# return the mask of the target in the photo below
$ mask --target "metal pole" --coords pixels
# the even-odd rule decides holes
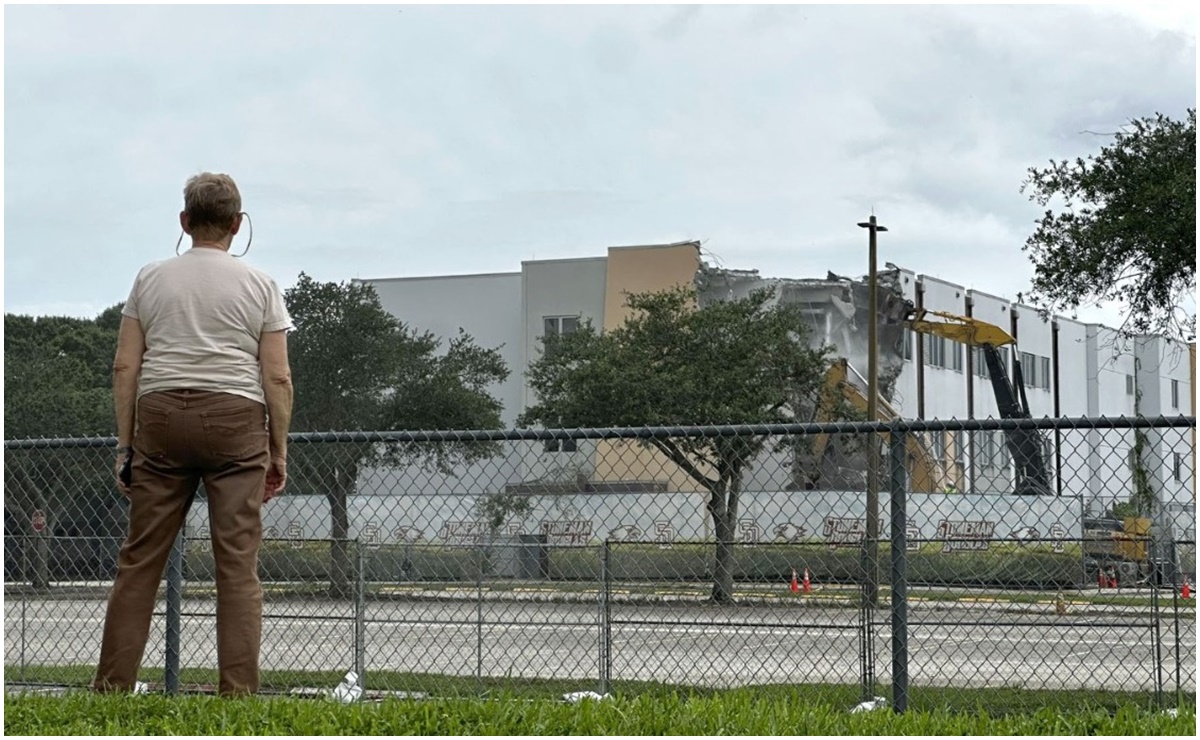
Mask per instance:
[[[1173,581],[1172,584],[1172,599],[1174,630],[1174,652],[1175,666],[1176,694],[1176,708],[1178,708],[1182,699],[1181,676],[1180,638],[1179,627],[1179,613],[1178,592]]]
[[[20,681],[25,682],[26,650],[26,614],[27,598],[23,595],[21,601],[21,625],[20,640],[21,644],[20,649],[21,660],[20,667]]]
[[[477,682],[477,691],[481,697],[483,694],[482,674],[483,610],[482,585],[485,553],[483,543],[478,547],[477,568],[477,656],[476,676]]]
[[[867,457],[867,498],[866,529],[868,569],[865,580],[866,587],[864,596],[872,606],[878,602],[878,586],[879,582],[878,553],[879,530],[878,526],[879,496],[879,442],[877,433],[871,431],[868,436]],[[876,217],[872,214],[867,222],[857,224],[869,230],[869,261],[868,284],[869,293],[868,348],[868,406],[867,411],[868,421],[878,421],[878,323],[877,234],[888,230],[877,223]]]
[[[608,682],[606,678],[607,650],[606,632],[607,628],[607,616],[606,612],[608,597],[607,581],[608,577],[608,554],[609,544],[606,539],[602,545],[600,564],[600,579],[598,601],[599,612],[598,616],[599,626],[599,692],[602,696],[607,693]]]
[[[1153,572],[1151,583],[1152,638],[1155,655],[1155,695],[1156,709],[1163,709],[1162,696],[1163,687],[1161,629],[1161,616],[1160,611],[1157,578],[1157,572]],[[1159,562],[1152,560],[1152,567],[1157,570],[1160,566]]]
[[[183,527],[181,528],[169,554],[167,569],[166,598],[166,635],[164,680],[166,692],[170,695],[178,694],[180,689],[181,634],[183,564],[184,557],[185,537]]]
[[[366,650],[365,617],[365,550],[360,540],[356,540],[356,570],[354,643],[355,647],[354,666],[359,679],[358,685],[365,690],[365,654]]]
[[[892,638],[892,680],[894,713],[901,714],[906,711],[908,702],[907,587],[907,547],[906,534],[907,512],[906,508],[905,433],[897,431],[891,434],[890,447],[890,484],[891,564]]]

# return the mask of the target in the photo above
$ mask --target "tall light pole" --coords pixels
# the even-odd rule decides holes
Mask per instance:
[[[864,601],[872,606],[877,602],[879,579],[878,563],[879,463],[878,455],[879,449],[878,435],[873,431],[868,435],[867,460],[866,533],[867,545]],[[867,371],[868,397],[867,409],[868,421],[873,422],[878,420],[878,328],[877,233],[886,232],[887,228],[877,223],[876,217],[872,214],[867,222],[861,222],[857,225],[869,230],[869,267],[868,278],[869,300],[868,345],[868,367]]]

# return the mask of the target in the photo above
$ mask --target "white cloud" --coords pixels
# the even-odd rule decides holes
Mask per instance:
[[[701,238],[730,264],[782,275],[864,272],[865,240],[856,225],[873,207],[893,230],[884,242],[893,262],[992,292],[1012,294],[1026,286],[1032,270],[1020,248],[1037,212],[1018,190],[1028,167],[1096,150],[1096,132],[1157,111],[1177,116],[1195,104],[1195,33],[1181,33],[1187,14],[1058,6],[750,7],[404,7],[48,7],[6,8],[5,310],[106,306],[122,299],[139,265],[171,254],[183,180],[201,168],[230,172],[239,180],[257,232],[251,258],[289,285],[302,269],[320,279],[518,269],[522,259],[601,254],[607,245]]]

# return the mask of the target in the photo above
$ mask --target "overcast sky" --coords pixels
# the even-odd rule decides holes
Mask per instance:
[[[881,236],[881,260],[1009,298],[1027,288],[1032,271],[1021,248],[1040,210],[1019,191],[1028,167],[1096,151],[1122,122],[1159,112],[1178,118],[1196,104],[1196,14],[1178,5],[1144,11],[1086,6],[742,7],[77,7],[7,6],[4,10],[4,303],[6,312],[91,316],[124,298],[140,265],[173,254],[184,180],[201,169],[230,173],[238,181],[256,232],[249,259],[289,287],[302,270],[321,280],[519,270],[521,260],[603,255],[606,246],[700,239],[714,263],[786,277],[862,274],[867,270],[866,232],[854,225],[874,211],[890,231]]]

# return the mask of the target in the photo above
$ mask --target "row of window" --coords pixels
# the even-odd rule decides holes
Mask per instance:
[[[975,431],[976,463],[980,468],[987,470],[1004,470],[1010,466],[1011,456],[1003,431]],[[969,432],[960,430],[949,434],[953,449],[947,449],[948,434],[939,432],[929,433],[927,440],[930,452],[936,460],[947,462],[952,461],[960,466],[966,467]],[[1172,452],[1172,476],[1176,483],[1191,479],[1192,473],[1187,454]],[[1043,439],[1043,456],[1046,461],[1053,460],[1053,447],[1048,439]],[[1131,449],[1128,454],[1128,464],[1132,470],[1136,465],[1135,451]]]
[[[1179,380],[1172,379],[1170,382],[1170,407],[1175,410],[1179,410],[1181,401],[1181,384]],[[1126,378],[1126,391],[1127,395],[1131,396],[1135,395],[1135,379],[1133,375],[1127,373]]]
[[[964,366],[963,345],[945,338],[926,334],[922,335],[924,362],[927,366],[962,372]],[[1020,360],[1026,387],[1050,391],[1052,374],[1050,358],[1021,351]],[[578,316],[544,316],[544,335],[565,335],[577,330],[580,320]],[[975,347],[971,349],[974,374],[981,378],[989,378],[989,372],[983,348]],[[1171,409],[1180,410],[1181,385],[1179,380],[1170,380]],[[904,340],[904,358],[910,361],[914,360],[913,332],[905,329]],[[1135,390],[1134,375],[1126,375],[1126,393],[1133,396]],[[1004,366],[1009,367],[1009,352],[1007,346],[998,349]]]
[[[960,372],[964,370],[964,345],[942,337],[925,334],[922,338],[925,365]],[[1049,390],[1052,376],[1050,358],[1023,352],[1019,355],[1026,387]],[[990,376],[983,348],[971,347],[974,372],[978,377],[985,378]],[[904,341],[904,358],[910,361],[915,360],[914,351],[913,332],[906,330]],[[1008,347],[999,348],[1004,366],[1009,367],[1009,356]]]

